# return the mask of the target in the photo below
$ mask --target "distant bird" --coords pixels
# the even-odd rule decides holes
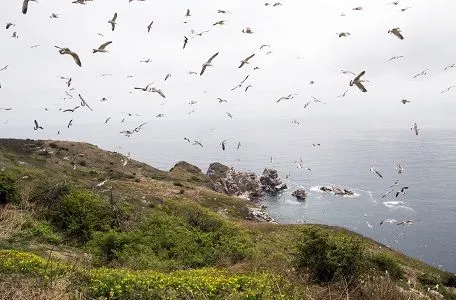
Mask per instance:
[[[241,59],[241,63],[239,67],[239,68],[243,68],[241,67],[245,65],[245,64],[249,64],[249,60],[256,54],[253,54],[251,55],[246,58],[242,60]]]
[[[361,80],[361,78],[365,73],[365,71],[363,71],[357,75],[354,79],[350,81],[349,85],[351,86],[355,85],[363,92],[367,92],[366,88],[363,86],[361,82],[364,82],[364,80]]]
[[[446,90],[441,91],[441,95],[442,94],[446,92],[449,92],[451,89],[456,87],[456,86],[451,86],[445,89]]]
[[[381,178],[383,178],[383,177],[379,171],[373,168],[370,168],[369,171],[374,172]]]
[[[33,45],[30,47],[31,49],[36,48],[40,46],[40,44],[35,44],[37,45]]]
[[[304,106],[304,109],[308,107],[313,101],[311,101],[307,102]]]
[[[223,151],[225,151],[226,147],[226,141],[228,140],[225,140],[221,142],[221,146]]]
[[[396,194],[396,199],[399,195],[400,194],[405,195],[407,190],[410,188],[408,187],[402,187],[399,193],[399,190]]]
[[[107,41],[109,42],[106,42],[98,47],[98,49],[93,49],[93,53],[97,53],[98,52],[103,53],[107,53],[106,47],[112,43],[112,41]]]
[[[147,32],[150,33],[151,28],[154,22],[155,21],[151,21],[151,22],[147,27]]]
[[[72,109],[66,109],[62,111],[64,112],[72,112],[72,113],[79,108],[81,107],[79,106],[77,106]]]
[[[242,87],[243,83],[249,78],[249,75],[247,75],[238,85],[231,89],[231,91],[232,91],[238,88]]]
[[[149,58],[145,60],[144,60],[139,61],[143,63],[149,63],[153,61]]]
[[[403,56],[394,56],[392,57],[386,61],[385,62],[385,63],[390,61],[399,59],[405,57]]]
[[[293,99],[295,95],[299,95],[297,94],[290,94],[288,95],[280,98],[275,102],[278,103],[283,100],[288,100]]]
[[[112,117],[108,117],[105,121],[105,124],[109,122],[111,118]]]
[[[166,75],[164,81],[165,81],[171,77],[171,74],[169,73],[167,74]]]
[[[373,227],[367,220],[366,223],[369,228],[373,228]]]
[[[409,7],[411,6],[399,9],[402,11],[400,12],[404,12],[412,7]]]
[[[230,11],[218,9],[217,13],[223,14],[232,13]]]
[[[191,15],[190,9],[187,9],[186,12],[185,16],[188,17],[192,16]]]
[[[85,107],[84,106],[88,108],[92,111],[93,111],[93,110],[83,98],[81,95],[82,94],[78,94],[79,97],[81,101],[81,106]]]
[[[218,103],[228,102],[228,101],[221,98],[218,98],[216,99],[220,102]]]
[[[400,28],[396,27],[397,28],[393,28],[388,31],[388,33],[393,34],[401,40],[405,39],[404,38],[402,34],[401,35],[401,31]]]
[[[387,4],[390,5],[397,5],[401,2],[399,1],[394,1],[394,2]]]
[[[413,130],[418,137],[418,135],[419,133],[417,123],[414,123],[414,126],[411,128],[412,132]]]
[[[202,143],[196,140],[193,142],[193,145],[198,145],[202,147],[203,147]]]
[[[322,101],[318,99],[313,96],[310,96],[314,99],[313,102],[318,103],[327,104],[327,103]]]
[[[188,39],[185,35],[184,37],[184,41],[183,48],[184,50],[188,42]]]
[[[196,103],[198,102],[193,100],[188,103],[191,105],[198,104]]]
[[[100,100],[100,102],[104,102],[109,100],[105,97],[102,97]]]
[[[212,60],[220,53],[219,52],[215,53],[212,57],[210,57],[208,61],[202,65],[202,70],[201,68],[200,76],[203,75],[203,74],[207,67],[212,66],[213,66],[212,64]]]
[[[316,82],[312,80],[308,83],[311,85],[315,84]]]
[[[59,14],[53,13],[50,15],[50,18],[59,18]]]
[[[7,70],[8,66],[7,64],[6,66],[5,66],[2,68],[0,70],[1,71]]]
[[[72,125],[73,120],[70,120],[67,126],[67,128],[70,128]]]
[[[37,120],[34,120],[34,125],[35,123],[34,130],[38,130],[39,129],[43,130],[43,127],[38,124]]]
[[[39,2],[36,0],[23,0],[22,11],[23,14],[26,14],[28,9],[28,3],[31,2]]]
[[[412,102],[406,99],[402,99],[401,101],[404,105],[405,104]]]
[[[198,73],[194,71],[188,71],[187,74],[192,75],[197,75]]]
[[[185,137],[184,140],[188,142],[189,143],[191,143],[190,139],[189,139]]]
[[[250,27],[247,27],[241,31],[244,33],[249,34],[253,34],[254,33]]]
[[[212,25],[214,26],[219,25],[224,25],[225,24],[225,20],[221,20],[216,22]]]
[[[160,113],[161,114],[157,114],[156,117],[159,118],[164,117],[164,114]]]
[[[111,24],[112,30],[113,31],[115,30],[115,26],[117,25],[116,21],[117,17],[117,12],[116,12],[111,20],[108,21],[109,24]]]
[[[452,63],[454,64],[447,65],[444,69],[444,71],[449,70],[447,69],[454,68],[456,65],[456,64]]]
[[[15,24],[8,22],[6,25],[6,26],[7,31],[10,27],[15,26]]]
[[[260,46],[260,50],[265,47],[270,47],[270,45],[266,44],[264,44]]]
[[[393,189],[382,195],[381,197],[384,198],[390,194],[390,193],[394,192],[395,189],[393,187]],[[391,185],[390,187],[392,187]]]
[[[412,77],[414,78],[418,78],[416,77],[427,75],[427,71],[429,71],[429,69],[426,69],[417,74]]]
[[[157,89],[153,87],[149,90],[149,92],[153,92],[159,94],[162,98],[166,98],[166,97],[164,93],[161,89]]]
[[[396,168],[397,168],[398,173],[399,175],[403,173],[403,167],[398,163]],[[397,181],[396,182],[397,184]]]
[[[350,33],[348,32],[342,32],[340,33],[336,33],[340,39],[340,37],[346,37],[350,36]]]
[[[337,96],[337,98],[345,97],[348,91],[348,89],[342,94]]]
[[[13,108],[0,108],[0,110],[9,111],[13,110],[11,109]]]
[[[72,51],[68,48],[63,48],[56,46],[54,47],[58,49],[59,49],[59,53],[62,55],[67,54],[72,56],[76,64],[80,67],[82,66],[81,61],[79,57],[76,53]]]
[[[253,71],[254,70],[259,70],[261,68],[259,67],[254,67]]]
[[[359,11],[363,10],[363,7],[359,6],[360,7],[355,7],[351,10],[357,11]]]
[[[227,116],[231,118],[232,118],[234,117],[230,114],[232,113],[226,112]]]
[[[238,141],[237,149],[240,149],[241,145],[240,141],[239,143]]]
[[[203,31],[194,35],[192,38],[192,39],[196,37],[197,36],[201,37],[204,33],[210,32],[210,30],[206,30],[204,31]]]
[[[144,87],[135,87],[133,88],[137,90],[148,91],[150,85],[151,85],[155,82],[153,82],[149,84]]]
[[[252,85],[248,85],[245,89],[245,91],[246,93],[251,86],[252,88]]]

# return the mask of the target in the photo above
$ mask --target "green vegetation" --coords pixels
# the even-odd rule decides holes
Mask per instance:
[[[10,204],[0,210],[0,299],[212,299],[346,299],[422,299],[428,288],[435,289],[447,299],[453,299],[456,276],[433,268],[344,229],[319,225],[280,225],[247,221],[252,203],[209,190],[208,178],[197,168],[181,161],[171,172],[163,172],[130,159],[124,167],[121,154],[103,151],[91,145],[67,142],[0,140],[0,165],[6,169],[0,172],[0,193]],[[409,280],[419,283],[412,287],[405,284]],[[96,185],[108,179],[102,188]]]

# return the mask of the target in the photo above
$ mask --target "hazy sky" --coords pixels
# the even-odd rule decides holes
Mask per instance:
[[[389,5],[390,1],[334,0],[311,1],[283,0],[283,6],[264,6],[265,1],[219,0],[215,1],[191,0],[150,0],[129,2],[125,0],[94,0],[84,5],[72,4],[70,0],[41,0],[37,3],[31,2],[26,16],[21,13],[21,1],[3,0],[0,5],[0,68],[9,64],[8,69],[0,72],[0,107],[12,107],[12,111],[0,111],[0,134],[4,135],[17,126],[28,126],[33,134],[33,120],[37,119],[45,129],[39,136],[54,136],[55,132],[46,132],[46,127],[57,125],[71,139],[71,129],[65,129],[69,120],[73,118],[73,126],[90,122],[95,129],[112,125],[112,130],[131,129],[143,122],[150,122],[148,131],[154,122],[177,121],[183,125],[206,119],[216,120],[225,125],[237,120],[279,118],[302,121],[311,119],[337,127],[340,120],[366,126],[369,122],[408,128],[416,121],[421,128],[436,126],[454,126],[456,88],[441,95],[442,90],[456,84],[456,68],[444,71],[445,66],[456,62],[456,51],[454,18],[456,0],[403,0],[397,5]],[[365,71],[367,93],[362,93],[355,87],[349,87],[348,83],[354,76],[340,74],[341,68],[355,72]],[[81,108],[72,114],[62,112],[58,109],[79,106],[78,93],[82,94],[95,111]],[[54,45],[71,48],[82,59],[82,68],[78,67],[69,55],[60,55]],[[162,89],[168,98],[163,99],[157,94],[132,90],[136,86],[143,87],[154,80],[154,87]],[[203,63],[216,52],[221,52],[203,76],[189,75],[189,71],[199,72]],[[72,77],[74,99],[64,100],[66,85],[58,76]],[[182,49],[184,36],[192,37],[191,28],[198,32],[210,29],[208,33],[190,40],[186,50]],[[253,85],[248,91],[229,91],[248,74],[250,79],[243,86]],[[107,41],[114,41],[108,47],[109,53],[92,53],[92,49]],[[406,39],[401,40],[386,32],[393,27],[400,27]],[[304,110],[304,105],[312,96],[325,101],[327,105],[314,103]],[[113,33],[107,21],[118,12],[117,27]],[[238,70],[240,60],[254,53],[251,63]],[[275,103],[278,98],[296,92],[294,99]],[[140,114],[120,124],[125,112]],[[424,69],[430,69],[425,77],[411,78]],[[388,58],[403,54],[402,59],[384,63]],[[350,37],[338,38],[337,32],[351,32]],[[254,34],[245,34],[240,31],[249,25]],[[224,26],[211,26],[218,20],[227,20]],[[15,26],[5,31],[6,22],[14,22]],[[229,10],[231,14],[217,14],[218,9]],[[403,98],[413,101],[405,106],[399,101]],[[153,19],[152,31],[148,34],[146,27]],[[218,104],[217,97],[227,99],[228,103]],[[154,117],[159,113],[165,114],[164,121]],[[346,98],[336,98],[348,88]],[[50,19],[51,13],[60,14],[58,19]],[[187,7],[191,10],[191,17],[185,17]],[[259,49],[262,44],[271,44],[270,48]],[[149,58],[153,61],[147,64],[138,62]],[[351,9],[358,6],[364,7],[360,12]],[[107,117],[113,117],[108,124],[103,123]],[[172,75],[165,83],[164,78],[167,73]],[[100,102],[101,97],[107,97],[110,101]],[[228,118],[225,112],[231,112],[233,119]],[[400,8],[412,7],[403,13]],[[16,31],[19,38],[10,37]],[[113,73],[103,78],[102,73]],[[41,47],[29,48],[37,43]],[[195,106],[188,103],[197,100]]]

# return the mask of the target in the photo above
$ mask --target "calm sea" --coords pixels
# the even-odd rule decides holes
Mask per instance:
[[[51,131],[36,133],[29,129],[0,128],[0,137],[69,139],[93,143],[102,148],[123,153],[131,152],[132,157],[161,169],[168,170],[179,160],[185,160],[200,167],[205,172],[210,163],[217,161],[244,171],[253,171],[260,175],[265,167],[275,168],[290,188],[281,195],[264,199],[270,214],[281,223],[318,223],[342,226],[372,238],[404,253],[451,272],[456,272],[456,129],[434,128],[422,128],[419,136],[415,136],[408,127],[396,129],[343,127],[339,126],[318,126],[313,123],[292,124],[289,120],[266,122],[257,121],[209,122],[198,124],[171,122],[164,120],[144,127],[143,131],[129,138],[119,135],[119,130],[98,125],[95,131],[89,124],[72,127],[71,135],[57,135]],[[325,194],[318,191],[318,186],[338,185],[354,191],[356,197],[342,197]],[[382,198],[396,180],[400,180],[396,189],[405,186],[409,187],[407,193],[396,198],[394,193]],[[393,224],[379,224],[384,219],[407,220],[420,220],[409,226],[400,226]],[[298,187],[304,188],[309,194],[306,200],[299,202],[290,193]],[[184,141],[184,137],[200,141],[205,147],[194,146]],[[383,179],[368,170],[373,166],[382,173]],[[219,143],[227,138],[227,150],[223,152]],[[403,174],[398,175],[396,169],[397,162],[404,167]],[[295,162],[302,159],[304,167],[311,170],[297,168]],[[240,149],[236,149],[238,142],[242,143]],[[318,143],[322,146],[312,146]]]

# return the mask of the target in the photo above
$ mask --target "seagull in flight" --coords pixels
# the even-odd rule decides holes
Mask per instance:
[[[451,68],[454,68],[456,65],[456,64],[452,63],[454,64],[451,64],[445,67],[444,70],[445,71]]]
[[[405,39],[404,38],[402,34],[401,35],[401,31],[400,28],[396,27],[398,28],[393,28],[388,31],[388,33],[393,34],[401,40]]]
[[[25,14],[27,13],[28,9],[28,3],[31,2],[39,2],[36,0],[24,0],[23,2],[22,9],[22,13]]]
[[[351,86],[355,85],[356,86],[363,92],[367,92],[366,88],[362,85],[362,82],[364,82],[364,80],[361,80],[361,78],[365,73],[365,71],[363,71],[357,75],[354,79],[350,81],[349,85]]]
[[[35,123],[34,130],[38,130],[39,129],[43,130],[43,127],[38,124],[37,120],[34,120],[34,125]]]
[[[58,49],[59,49],[59,53],[62,55],[67,54],[72,56],[76,64],[80,67],[82,66],[81,61],[79,57],[76,53],[72,51],[68,48],[64,48],[56,46],[54,47]]]
[[[383,178],[383,177],[379,171],[373,168],[370,168],[369,171],[374,172],[381,178]]]
[[[241,67],[245,65],[245,64],[249,64],[249,60],[256,54],[253,54],[248,57],[242,60],[240,65],[239,68],[243,68]]]
[[[225,151],[226,147],[226,141],[228,140],[225,140],[221,142],[222,150]]]
[[[79,97],[81,101],[81,106],[84,106],[88,108],[92,111],[93,111],[93,110],[83,98],[81,95],[82,94],[78,94]]]
[[[228,102],[228,101],[218,97],[219,98],[215,98],[220,102],[218,103]]]
[[[147,32],[149,33],[154,22],[155,21],[151,21],[151,22],[147,27]]]
[[[426,69],[417,74],[412,77],[414,78],[418,78],[416,77],[427,75],[427,71],[429,71],[429,69]]]
[[[401,164],[398,163],[397,166],[397,170],[399,175],[403,173],[403,166],[402,168]],[[396,182],[397,184],[397,181]]]
[[[396,193],[396,199],[399,195],[400,194],[404,195],[406,194],[406,190],[410,189],[408,188],[410,187],[402,187],[401,190]]]
[[[72,125],[73,120],[70,120],[67,126],[68,130]]]
[[[394,56],[392,57],[386,61],[385,62],[385,63],[390,61],[399,59],[405,57],[403,56]]]
[[[456,86],[451,86],[447,88],[440,93],[442,94],[446,92],[449,92],[451,89],[456,87]]]
[[[405,104],[412,102],[406,99],[402,99],[401,101],[404,105]]]
[[[242,82],[230,90],[232,91],[238,88],[242,87],[242,85],[249,77],[249,75],[248,75],[241,81]]]
[[[151,85],[155,82],[153,82],[149,84],[142,88],[143,87],[134,87],[134,89],[145,91],[148,91],[150,85]]]
[[[184,41],[183,48],[184,50],[188,42],[188,39],[185,35],[184,37]]]
[[[0,70],[1,71],[7,70],[8,66],[7,64],[6,66],[5,66],[2,68]]]
[[[112,43],[112,41],[109,41],[99,46],[98,49],[93,49],[93,53],[97,53],[98,52],[103,53],[107,53],[106,47]]]
[[[188,17],[192,16],[191,15],[190,9],[187,9],[186,12],[185,16]]]
[[[82,106],[77,106],[72,109],[66,109],[62,111],[64,112],[72,112],[72,113],[76,110]]]
[[[348,91],[348,88],[344,93],[336,97],[339,98],[345,97]]]
[[[203,75],[203,74],[207,67],[212,66],[213,66],[212,64],[212,60],[220,53],[219,52],[215,53],[212,57],[210,57],[208,61],[202,65],[202,70],[201,68],[200,76]]]
[[[419,132],[418,128],[417,123],[414,123],[414,126],[410,129],[414,131],[417,136],[418,136]]]
[[[244,33],[249,34],[253,34],[254,33],[250,27],[247,27],[241,31]]]
[[[356,76],[356,74],[354,72],[346,70],[341,70],[339,71],[343,74],[351,74]]]
[[[226,112],[227,116],[231,118],[232,118],[234,117],[230,114],[232,113]]]
[[[117,16],[117,12],[116,12],[111,20],[108,21],[109,24],[110,22],[112,29],[113,32],[115,29]]]
[[[203,147],[202,143],[196,140],[195,140],[192,145],[198,145],[202,147]]]
[[[6,26],[7,31],[10,27],[15,26],[15,24],[8,22],[6,25]]]

